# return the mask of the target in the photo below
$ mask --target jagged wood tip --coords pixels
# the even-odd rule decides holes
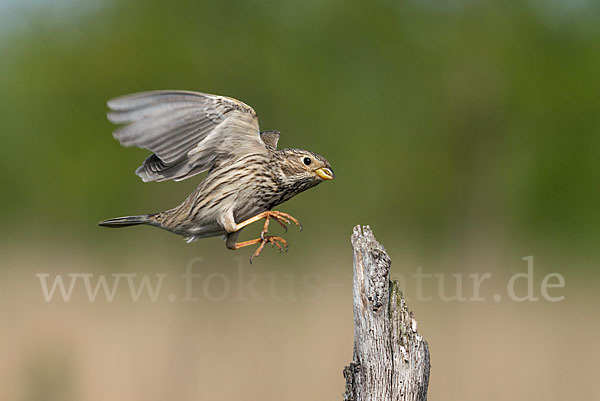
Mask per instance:
[[[383,400],[398,400],[425,401],[427,397],[430,363],[427,343],[417,331],[417,323],[412,312],[408,308],[397,282],[389,281],[391,261],[384,247],[378,242],[369,226],[355,226],[351,238],[354,260],[353,298],[354,302],[354,345],[353,360],[343,371],[346,382],[344,401]]]

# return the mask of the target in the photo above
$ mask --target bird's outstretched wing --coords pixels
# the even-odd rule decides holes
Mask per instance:
[[[266,153],[267,149],[261,137],[256,112],[249,106],[232,98],[188,91],[151,91],[118,97],[107,102],[109,108],[108,119],[115,124],[127,124],[114,131],[113,136],[124,146],[134,146],[147,149],[153,152],[135,172],[144,182],[170,180],[180,181],[207,170],[223,160],[237,158],[252,153]]]

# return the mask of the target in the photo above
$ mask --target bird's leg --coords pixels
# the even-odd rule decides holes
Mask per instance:
[[[302,230],[302,226],[297,219],[290,215],[289,214],[277,211],[265,211],[240,223],[236,225],[236,231],[263,218],[267,219],[267,218],[275,220],[283,227],[287,230],[287,225],[293,222]],[[264,224],[268,229],[268,221]]]
[[[270,220],[270,216],[268,215],[266,215],[265,218],[265,220],[262,231],[261,232],[261,238],[265,239],[265,235],[268,231],[269,224]]]
[[[281,252],[285,249],[287,252],[288,245],[287,241],[281,237],[275,236],[262,236],[259,238],[252,240],[234,243],[229,249],[236,250],[247,246],[254,245],[260,243],[259,247],[256,250],[253,254],[250,259],[250,263],[252,263],[252,259],[260,254],[265,245],[265,244],[269,243],[277,247]]]
[[[248,246],[260,243],[260,242],[264,242],[262,238],[257,238],[257,239],[246,241],[240,242],[236,242],[231,246],[228,249],[235,250]]]
[[[302,230],[302,227],[298,220],[289,214],[277,211],[265,211],[257,215],[238,224],[234,222],[231,215],[230,220],[231,231],[228,233],[226,246],[233,251],[251,245],[260,244],[250,259],[251,264],[253,258],[259,256],[262,250],[267,243],[277,247],[281,251],[288,249],[288,244],[286,240],[278,236],[270,236],[266,235],[268,230],[271,219],[277,221],[287,232],[287,225],[293,222]],[[241,229],[263,218],[265,219],[264,225],[259,238],[252,240],[241,242],[236,242],[238,236]]]

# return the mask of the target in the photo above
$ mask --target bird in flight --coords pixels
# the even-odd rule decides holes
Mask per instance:
[[[292,148],[276,149],[280,134],[276,131],[260,132],[257,115],[251,107],[233,98],[189,91],[168,90],[145,92],[123,96],[108,101],[108,119],[114,124],[124,124],[113,132],[113,136],[125,147],[135,146],[153,152],[135,172],[145,182],[170,180],[181,181],[203,172],[209,172],[195,190],[179,206],[163,212],[114,218],[98,222],[103,227],[122,227],[143,224],[159,227],[182,236],[189,242],[202,238],[225,235],[226,247],[233,250],[252,245],[259,245],[250,260],[259,255],[267,242],[281,251],[289,246],[283,237],[267,235],[271,219],[286,229],[291,222],[302,228],[297,219],[288,214],[271,209],[296,195],[326,180],[334,180],[334,174],[328,161],[323,157],[310,151]],[[259,239],[237,242],[240,231],[248,225],[263,219],[264,223]]]

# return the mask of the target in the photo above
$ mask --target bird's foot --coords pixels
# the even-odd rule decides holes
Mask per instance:
[[[256,250],[253,254],[250,259],[251,265],[253,258],[259,256],[264,247],[267,243],[273,246],[278,248],[280,252],[287,251],[289,246],[287,241],[283,238],[278,236],[262,236],[256,239],[242,242],[238,242],[233,245],[230,249],[235,250],[251,245],[260,244]]]
[[[256,250],[253,254],[250,259],[251,265],[253,258],[258,257],[266,244],[268,243],[278,248],[280,252],[287,251],[289,246],[287,242],[284,238],[277,236],[261,236],[260,244]]]
[[[264,214],[265,222],[263,229],[261,233],[261,238],[264,238],[267,232],[269,224],[269,220],[271,219],[275,220],[287,233],[288,225],[292,222],[299,227],[300,231],[302,231],[302,226],[300,222],[295,218],[289,214],[283,212],[275,211],[268,211]]]
[[[262,239],[268,230],[270,220],[272,219],[276,221],[287,231],[287,226],[293,222],[302,230],[302,226],[298,220],[289,214],[277,211],[265,211],[254,216],[240,223],[235,225],[235,229],[232,231],[238,231],[247,226],[253,223],[262,219],[266,219],[265,220],[261,236]]]
[[[270,221],[274,220],[287,231],[287,226],[293,222],[295,224],[302,230],[302,226],[298,220],[292,216],[286,213],[277,211],[265,211],[237,225],[237,231],[248,225],[261,219],[265,219],[264,225],[259,238],[248,241],[233,243],[235,244],[229,248],[235,250],[249,245],[260,244],[250,259],[250,263],[252,263],[253,258],[259,256],[265,245],[268,243],[275,247],[277,247],[281,252],[288,249],[288,244],[286,240],[278,236],[271,236],[267,235]]]

